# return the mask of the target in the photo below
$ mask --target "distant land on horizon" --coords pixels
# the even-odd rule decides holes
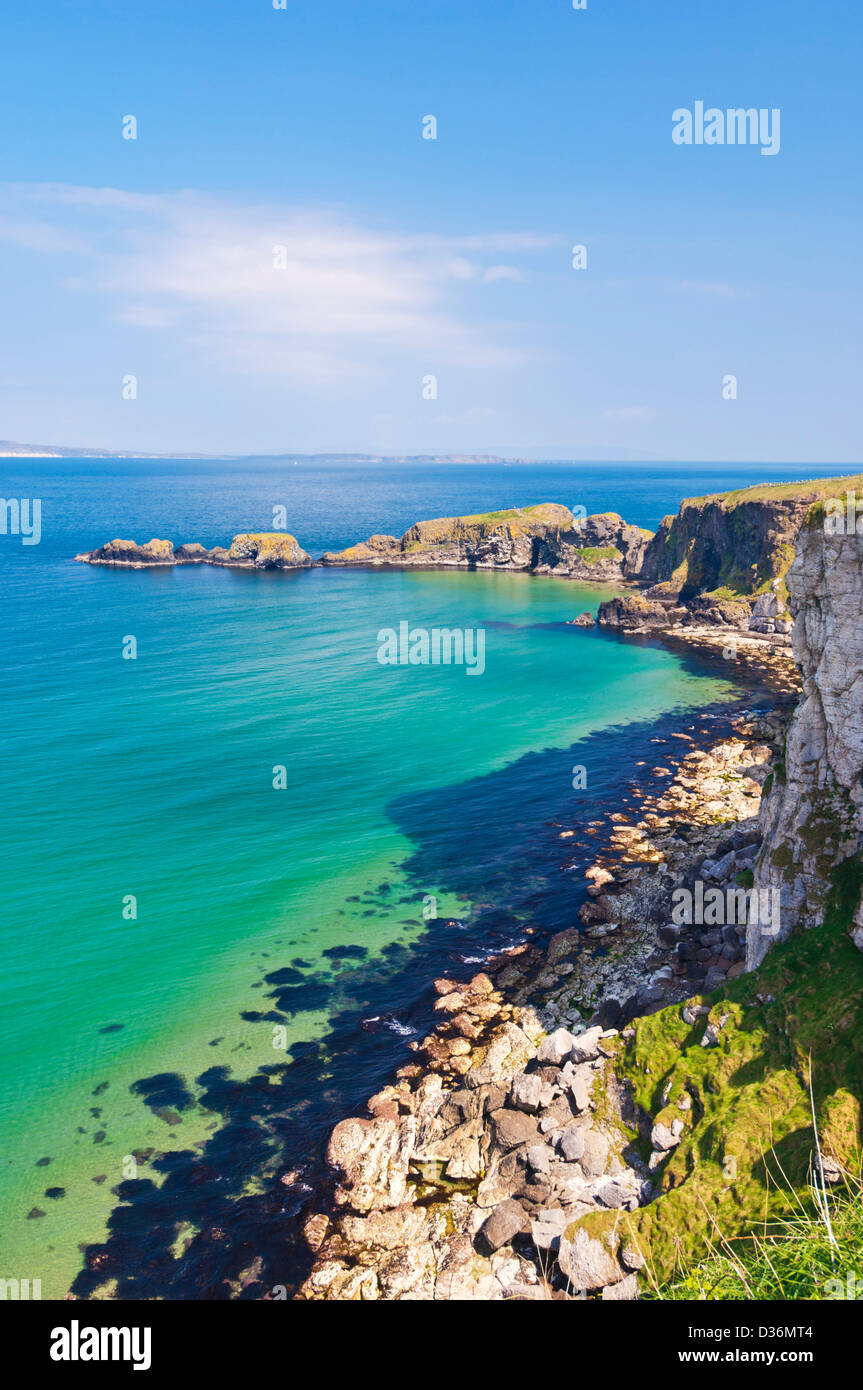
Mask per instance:
[[[207,452],[118,450],[51,445],[34,445],[0,439],[0,457],[9,458],[124,458],[147,459],[224,459],[287,458],[305,461],[324,459],[349,462],[417,462],[496,463],[528,461],[511,457],[504,458],[490,453],[476,454],[446,454],[442,455],[422,454],[409,455],[401,454],[319,452],[310,454],[287,450],[264,453]]]
[[[753,459],[745,462],[727,459],[660,458],[654,455],[626,449],[594,448],[531,450],[510,454],[497,451],[462,453],[402,453],[320,451],[309,453],[289,450],[245,453],[223,452],[118,450],[24,443],[0,439],[0,458],[34,459],[49,458],[227,460],[270,459],[287,459],[304,464],[324,461],[336,463],[467,464],[491,465],[583,462],[684,464],[695,467],[729,464],[736,467],[801,466],[798,461]],[[810,460],[812,468],[835,467],[841,471],[853,466],[822,460]]]
[[[228,459],[285,458],[305,462],[324,460],[335,462],[380,463],[386,462],[412,463],[500,464],[509,463],[591,461],[664,461],[635,451],[603,448],[569,450],[558,448],[544,451],[532,449],[525,454],[505,453],[498,451],[439,453],[420,451],[413,453],[321,450],[311,453],[290,450],[237,452],[191,451],[149,451],[122,449],[86,448],[47,444],[32,444],[0,439],[0,458],[122,458],[145,459]]]

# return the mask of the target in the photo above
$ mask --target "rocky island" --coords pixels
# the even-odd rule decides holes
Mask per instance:
[[[74,556],[76,562],[133,569],[206,563],[220,566],[265,569],[291,569],[307,567],[312,564],[312,557],[301,549],[295,538],[286,532],[270,533],[246,533],[235,536],[229,548],[216,547],[209,550],[198,543],[185,543],[175,547],[170,540],[153,539],[142,545],[130,540],[116,539],[92,551]]]

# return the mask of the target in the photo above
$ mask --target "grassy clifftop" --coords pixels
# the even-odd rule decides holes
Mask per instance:
[[[416,523],[403,537],[402,544],[408,547],[411,543],[430,544],[443,543],[472,536],[485,537],[505,527],[511,537],[536,534],[539,528],[568,529],[573,525],[573,517],[569,509],[559,504],[547,503],[532,506],[457,517],[440,518]]]
[[[748,502],[788,502],[805,501],[810,503],[833,496],[843,496],[849,489],[863,496],[863,473],[826,479],[774,484],[759,484],[751,487],[686,499],[681,503],[681,507],[700,506],[707,502],[721,501],[727,510]]]

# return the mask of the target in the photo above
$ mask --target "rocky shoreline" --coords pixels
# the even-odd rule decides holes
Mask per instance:
[[[480,1299],[580,1297],[635,1299],[649,1274],[637,1242],[619,1240],[613,1250],[583,1223],[595,1213],[621,1219],[656,1199],[656,1176],[684,1131],[687,1101],[680,1096],[680,1116],[634,1114],[632,1097],[615,1073],[614,1051],[633,1036],[633,1020],[677,1004],[710,1046],[718,1029],[701,997],[744,973],[746,928],[672,925],[671,896],[675,886],[698,879],[723,889],[750,878],[760,841],[758,813],[771,762],[784,736],[789,710],[780,707],[735,718],[732,736],[712,739],[707,721],[693,734],[658,740],[656,775],[669,777],[666,790],[642,797],[637,812],[610,810],[603,821],[559,832],[563,844],[578,834],[606,837],[587,873],[589,897],[580,911],[582,925],[559,933],[541,947],[526,943],[503,953],[467,982],[442,978],[434,981],[440,1022],[425,1040],[410,1045],[417,1057],[368,1103],[366,1116],[346,1118],[334,1128],[325,1154],[330,1177],[303,1226],[314,1264],[297,1296],[301,1299]],[[647,1146],[632,1143],[633,1127],[646,1136]]]

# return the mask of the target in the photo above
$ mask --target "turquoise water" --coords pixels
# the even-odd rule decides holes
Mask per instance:
[[[509,470],[301,470],[282,466],[43,461],[7,463],[3,493],[43,498],[43,541],[33,549],[2,537],[3,624],[3,968],[0,972],[3,1276],[42,1278],[45,1296],[60,1296],[82,1267],[82,1248],[123,1230],[123,1211],[162,1188],[160,1276],[205,1223],[168,1201],[173,1163],[219,1150],[234,1200],[259,1189],[287,1134],[300,1150],[394,1063],[421,1029],[427,967],[517,939],[527,924],[549,929],[574,923],[581,885],[531,849],[542,825],[552,847],[559,824],[578,824],[633,777],[637,753],[657,722],[735,694],[727,674],[697,667],[662,649],[567,626],[566,619],[598,605],[604,590],[516,575],[316,571],[270,575],[200,568],[127,573],[70,564],[71,554],[117,535],[215,542],[266,525],[268,507],[285,500],[295,535],[315,552],[429,515],[535,500],[577,501],[603,480]],[[404,620],[421,627],[482,627],[486,633],[486,672],[472,678],[460,667],[386,667],[377,662],[377,631]],[[238,1110],[221,1092],[247,1077],[280,1089],[278,1111],[292,1121],[226,1142]],[[630,476],[631,507],[605,487],[606,503],[649,525],[678,479]],[[107,1288],[126,1292],[134,1255],[106,1268]],[[571,791],[571,766],[588,766],[588,794]],[[121,657],[128,636],[137,639],[137,660]],[[273,769],[285,767],[287,787],[273,788]],[[365,1012],[385,1025],[359,1026]]]

